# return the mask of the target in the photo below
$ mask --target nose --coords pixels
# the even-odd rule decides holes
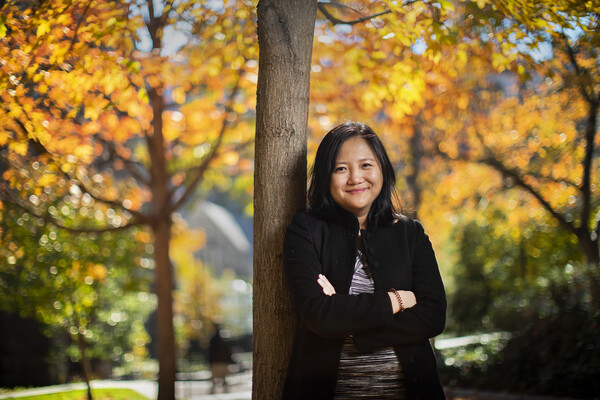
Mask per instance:
[[[360,170],[351,169],[349,172],[348,181],[349,184],[357,184],[362,182],[363,180],[362,174]]]

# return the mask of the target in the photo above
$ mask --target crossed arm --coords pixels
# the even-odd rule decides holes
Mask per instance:
[[[350,295],[343,293],[337,293],[335,288],[323,274],[320,257],[316,253],[306,216],[300,213],[289,227],[286,236],[284,256],[285,260],[287,282],[295,309],[308,329],[323,337],[341,337],[352,334],[356,343],[366,350],[380,345],[393,346],[416,343],[439,334],[444,328],[446,303],[443,287],[431,245],[421,226],[417,224],[415,254],[413,264],[413,282],[411,291],[397,290],[405,312],[400,312],[401,307],[398,300],[393,292],[377,292],[370,294]]]
[[[401,300],[391,291],[387,292],[390,299],[392,305],[393,313],[395,314],[406,309],[414,307],[417,303],[415,295],[412,291],[398,290],[397,292]],[[321,287],[325,295],[331,296],[336,294],[336,290],[326,277],[322,274],[319,274],[317,281]]]

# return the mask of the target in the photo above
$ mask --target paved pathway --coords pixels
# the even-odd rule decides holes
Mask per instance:
[[[207,380],[181,381],[176,382],[176,395],[178,399],[193,400],[251,400],[251,375],[248,373],[230,377],[229,393],[210,394],[212,384]],[[578,400],[573,398],[564,398],[544,396],[524,395],[478,391],[463,389],[446,388],[446,393],[448,400]],[[91,382],[92,388],[126,388],[134,390],[150,399],[157,399],[157,382],[148,380],[100,380]],[[63,392],[72,390],[85,389],[85,384],[81,383],[60,385],[24,390],[0,395],[0,399],[17,399],[21,397]]]
[[[233,376],[230,379],[229,392],[224,394],[221,390],[214,394],[210,394],[211,390],[211,382],[206,380],[196,381],[180,381],[176,382],[176,395],[178,399],[193,400],[251,400],[251,378],[249,374],[245,375]],[[132,389],[150,399],[156,399],[157,395],[157,382],[148,380],[100,380],[91,382],[92,389],[101,388],[123,388]],[[15,392],[0,394],[0,399],[17,399],[21,397],[57,393],[73,390],[86,389],[85,383],[74,383],[68,384],[21,390]]]
[[[479,391],[467,389],[463,389],[445,388],[445,392],[448,400],[577,400],[579,399],[571,398],[546,396],[528,395],[524,395],[505,393]]]

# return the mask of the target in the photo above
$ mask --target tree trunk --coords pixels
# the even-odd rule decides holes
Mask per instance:
[[[85,340],[84,336],[79,331],[77,334],[77,341],[78,345],[81,355],[81,364],[83,372],[84,378],[87,388],[87,396],[88,400],[93,400],[91,389],[90,381],[91,377],[91,367],[89,358],[87,356]]]
[[[152,195],[152,212],[153,220],[151,225],[154,236],[155,284],[155,291],[158,299],[157,316],[157,347],[159,366],[158,389],[158,400],[175,400],[175,378],[176,374],[175,341],[172,310],[174,282],[173,269],[169,254],[171,230],[171,216],[168,199],[168,185],[169,177],[165,155],[162,114],[164,110],[164,101],[162,97],[162,90],[155,89],[148,92],[153,110],[152,135],[146,138],[151,162],[150,166],[152,181],[151,185]]]
[[[418,212],[421,204],[422,192],[419,181],[419,177],[421,170],[421,164],[424,157],[424,152],[422,142],[423,137],[421,129],[423,122],[421,116],[418,115],[413,126],[413,136],[411,137],[409,142],[411,158],[411,172],[406,177],[407,184],[412,196],[412,208],[408,213],[410,217],[418,219]]]
[[[165,217],[154,226],[155,275],[155,290],[158,298],[157,317],[157,348],[159,364],[158,395],[158,400],[175,400],[175,375],[176,371],[175,354],[175,340],[173,322],[172,295],[174,283],[172,265],[170,261],[169,254],[170,231],[171,227],[169,217]]]
[[[260,0],[258,6],[259,73],[257,95],[254,192],[254,283],[253,305],[254,309],[253,344],[253,399],[279,399],[281,396],[293,338],[295,318],[284,279],[282,259],[283,239],[286,227],[295,213],[306,206],[306,145],[312,47],[317,6],[317,0]]]
[[[588,264],[590,268],[589,273],[592,305],[600,304],[600,255],[598,238],[592,239],[592,235],[585,226],[581,226],[577,233],[579,243]]]

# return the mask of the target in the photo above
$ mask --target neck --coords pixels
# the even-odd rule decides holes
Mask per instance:
[[[359,229],[367,229],[367,215],[358,217],[359,225]]]

